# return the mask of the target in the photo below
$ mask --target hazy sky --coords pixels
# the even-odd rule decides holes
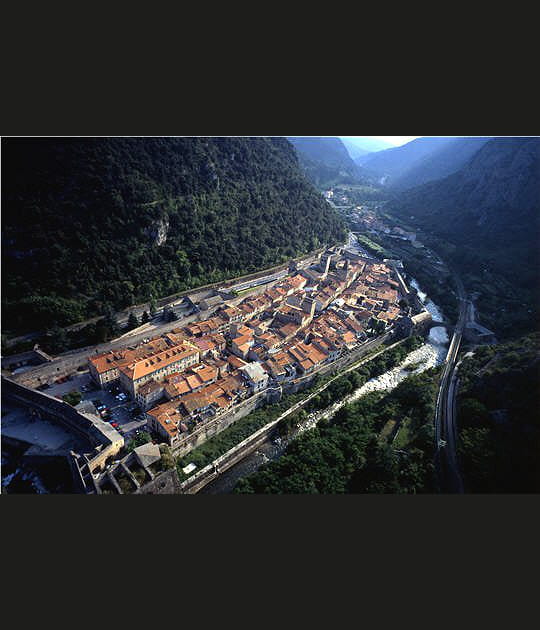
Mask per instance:
[[[376,139],[387,142],[393,145],[398,146],[402,145],[411,141],[419,137],[420,136],[373,136],[374,139]]]

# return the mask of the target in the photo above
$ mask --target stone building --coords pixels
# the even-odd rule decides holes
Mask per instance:
[[[135,399],[138,389],[147,382],[152,379],[159,381],[163,380],[170,374],[184,370],[186,368],[199,362],[200,354],[197,347],[186,341],[180,344],[149,357],[137,360],[120,368],[120,382],[123,389]]]

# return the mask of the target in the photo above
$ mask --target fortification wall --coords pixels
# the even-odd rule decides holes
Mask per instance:
[[[183,440],[172,447],[175,456],[181,456],[188,453],[214,435],[219,433],[241,418],[247,415],[264,403],[266,399],[266,392],[264,391],[249,398],[238,405],[234,409],[215,418],[202,425],[192,433],[186,436]]]

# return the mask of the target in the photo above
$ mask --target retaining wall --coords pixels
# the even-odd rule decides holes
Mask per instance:
[[[226,412],[203,424],[197,429],[188,435],[181,441],[171,447],[172,451],[175,456],[182,456],[188,453],[211,437],[219,433],[241,418],[247,415],[264,403],[266,399],[266,392],[262,391],[247,399],[238,405],[233,410]]]

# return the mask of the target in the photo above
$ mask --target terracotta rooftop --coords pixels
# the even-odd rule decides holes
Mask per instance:
[[[246,364],[246,362],[241,359],[240,358],[233,355],[229,355],[227,358],[228,363],[230,363],[233,368],[238,368]]]
[[[163,383],[155,381],[156,380],[151,379],[140,387],[138,390],[138,394],[145,396],[164,387]]]
[[[122,372],[128,376],[131,380],[136,380],[153,373],[185,358],[199,354],[199,350],[193,347],[186,341],[181,344],[170,348],[154,355],[133,362],[120,368]]]
[[[89,358],[89,360],[95,368],[98,373],[101,374],[113,369],[121,367],[141,358],[147,357],[169,348],[170,346],[166,339],[157,337],[151,340],[146,344],[142,344],[134,348],[126,348],[105,353]]]

